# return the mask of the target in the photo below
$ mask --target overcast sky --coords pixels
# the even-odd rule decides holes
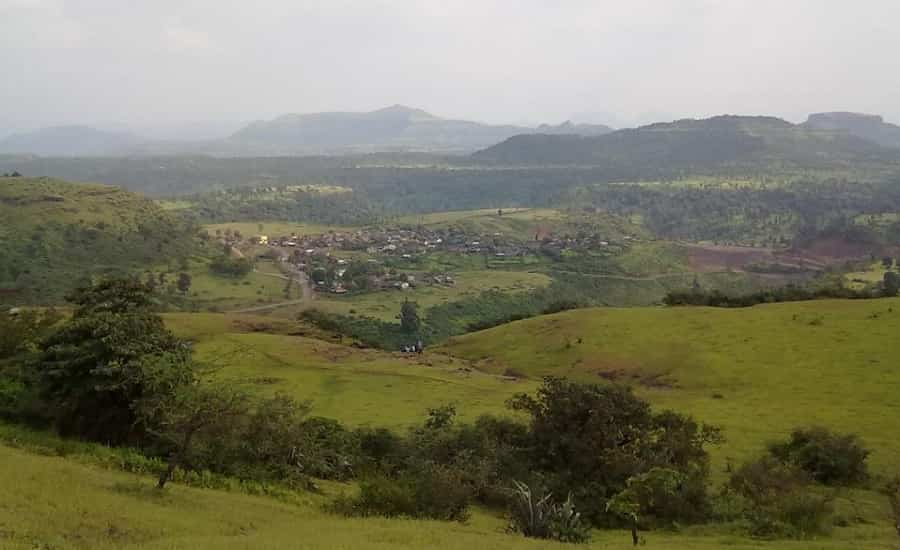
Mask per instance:
[[[900,0],[374,0],[362,1],[326,0],[0,0],[0,123],[9,129],[75,123],[145,127],[189,121],[238,121],[269,118],[285,113],[331,110],[369,110],[397,103],[420,107],[438,115],[492,122],[559,122],[570,117],[622,125],[645,121],[727,113],[779,115],[795,121],[814,111],[845,110],[878,113],[900,123]]]

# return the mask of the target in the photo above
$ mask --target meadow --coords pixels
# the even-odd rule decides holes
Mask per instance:
[[[419,423],[426,415],[427,409],[447,404],[458,404],[461,419],[470,420],[484,413],[505,414],[505,400],[517,392],[530,391],[536,386],[536,381],[521,381],[472,369],[469,362],[440,354],[404,354],[360,349],[297,334],[320,335],[290,321],[247,315],[210,314],[169,314],[165,316],[168,326],[181,336],[192,342],[198,360],[219,369],[216,375],[266,394],[285,393],[311,402],[313,415],[335,418],[352,425],[382,426],[401,428]]]
[[[859,434],[874,451],[869,461],[877,474],[892,475],[900,471],[900,440],[895,435],[900,409],[900,370],[895,365],[900,346],[894,336],[900,328],[900,299],[830,300],[773,304],[737,309],[697,308],[595,308],[538,317],[455,338],[421,355],[383,352],[324,341],[312,329],[286,319],[244,315],[168,314],[166,320],[176,333],[193,341],[199,359],[221,366],[221,374],[268,392],[284,391],[313,403],[313,414],[337,418],[354,425],[408,426],[421,420],[427,408],[454,402],[465,419],[484,413],[507,414],[503,402],[516,392],[531,391],[543,376],[554,375],[592,382],[618,381],[632,386],[655,406],[689,413],[703,421],[723,426],[727,442],[713,451],[715,469],[719,472],[758,453],[768,441],[785,436],[793,427],[816,424]]]
[[[586,381],[613,380],[629,384],[655,406],[676,409],[723,427],[727,442],[712,453],[719,469],[753,456],[768,441],[785,436],[793,427],[816,424],[859,434],[873,450],[870,461],[876,473],[892,475],[900,471],[900,440],[896,435],[900,410],[900,370],[897,365],[900,299],[846,301],[834,300],[770,304],[738,309],[694,308],[613,308],[578,310],[531,319],[452,339],[442,350],[451,355],[477,362],[478,369],[495,373],[514,371],[534,379],[551,374]]]
[[[387,321],[395,321],[403,302],[407,300],[416,302],[421,310],[437,305],[475,296],[486,290],[494,290],[513,293],[527,291],[547,286],[551,279],[546,274],[520,271],[481,270],[457,272],[453,273],[455,285],[421,285],[406,291],[390,290],[344,297],[325,294],[316,297],[313,307],[329,313],[352,314],[373,317]],[[289,309],[279,314],[293,314],[293,310]]]

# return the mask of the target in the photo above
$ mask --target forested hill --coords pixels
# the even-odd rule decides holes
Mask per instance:
[[[0,177],[0,305],[10,303],[58,303],[65,292],[86,277],[102,274],[120,274],[152,265],[166,265],[188,255],[194,246],[194,234],[189,225],[164,211],[151,200],[115,187],[92,184],[75,184],[46,178]]]
[[[774,117],[726,116],[700,120],[688,119],[616,131],[605,135],[592,137],[540,135],[519,135],[474,154],[474,160],[514,165],[541,164],[560,164],[604,165],[610,167],[663,166],[667,168],[702,169],[739,163],[784,162],[800,166],[834,166],[857,161],[881,161],[896,162],[900,157],[900,152],[884,148],[877,144],[841,130],[816,129],[805,125],[796,125]]]

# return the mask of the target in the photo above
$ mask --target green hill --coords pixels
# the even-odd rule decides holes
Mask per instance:
[[[0,177],[0,303],[57,303],[66,290],[85,277],[107,273],[121,273],[149,266],[163,264],[189,254],[193,247],[193,233],[185,223],[144,197],[111,186],[72,183],[44,178]]]
[[[774,304],[739,309],[677,308],[586,309],[539,317],[452,339],[443,351],[474,362],[485,372],[515,372],[533,379],[552,374],[583,380],[614,380],[632,385],[653,404],[695,414],[699,419],[723,425],[727,442],[716,457],[722,465],[728,459],[739,461],[758,451],[765,442],[782,436],[797,425],[820,424],[860,434],[874,450],[871,461],[875,469],[885,475],[900,472],[900,442],[895,435],[900,409],[900,371],[896,359],[896,335],[900,327],[900,298],[858,301],[831,300]]]
[[[509,164],[571,164],[602,165],[626,170],[640,168],[646,174],[656,167],[662,170],[722,168],[741,163],[751,164],[783,162],[801,166],[838,167],[847,162],[897,162],[900,157],[896,151],[886,150],[877,144],[845,132],[795,125],[774,117],[724,115],[701,120],[688,119],[616,131],[605,135],[589,137],[572,136],[520,135],[474,154],[475,160]]]

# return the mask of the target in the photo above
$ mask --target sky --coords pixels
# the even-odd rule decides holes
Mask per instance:
[[[165,132],[164,128],[218,128],[219,133],[248,120],[268,119],[286,113],[371,110],[397,103],[417,107],[441,116],[493,123],[601,122],[620,127],[653,121],[724,114],[771,114],[799,122],[810,112],[844,110],[883,114],[889,120],[900,123],[900,0],[356,0],[0,0],[0,132],[63,124],[84,124]]]

